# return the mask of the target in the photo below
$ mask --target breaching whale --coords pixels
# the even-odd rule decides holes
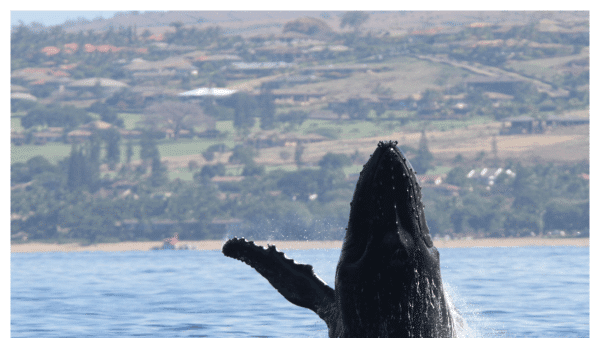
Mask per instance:
[[[361,172],[351,204],[350,216],[336,272],[335,289],[331,288],[315,274],[311,265],[300,264],[286,257],[273,246],[264,248],[242,238],[232,238],[223,245],[222,252],[227,256],[245,262],[266,278],[273,287],[291,303],[312,310],[327,324],[330,337],[454,337],[454,329],[450,309],[452,305],[445,297],[440,270],[439,253],[433,244],[425,218],[420,187],[411,164],[394,141],[380,142]]]

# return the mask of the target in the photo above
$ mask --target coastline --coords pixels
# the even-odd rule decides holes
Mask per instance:
[[[512,247],[535,246],[566,246],[589,247],[589,238],[544,238],[529,237],[525,238],[492,238],[470,239],[437,240],[433,241],[437,248],[458,248],[481,247]],[[150,242],[137,242],[103,243],[83,246],[76,243],[63,244],[41,243],[33,243],[11,244],[11,253],[59,252],[94,252],[99,251],[108,252],[131,251],[147,251],[157,247],[161,247],[163,242],[158,241]],[[332,249],[341,249],[342,241],[259,241],[255,244],[265,246],[269,244],[274,244],[280,250]],[[209,250],[220,251],[224,240],[206,240],[204,241],[179,241],[178,246],[186,245],[197,250]]]

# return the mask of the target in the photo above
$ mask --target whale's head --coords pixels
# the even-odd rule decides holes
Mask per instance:
[[[345,321],[356,322],[365,319],[389,330],[396,328],[395,332],[401,336],[407,332],[430,332],[425,321],[412,317],[418,313],[427,313],[432,316],[440,316],[439,311],[427,304],[432,304],[439,309],[444,303],[439,258],[439,254],[432,241],[425,217],[420,188],[413,167],[394,141],[380,142],[361,172],[351,204],[349,221],[336,274],[336,289]],[[361,330],[364,325],[356,324],[355,330]]]
[[[397,146],[397,142],[379,142],[377,148],[365,165],[358,181],[351,205],[350,217],[345,240],[345,246],[343,254],[347,256],[348,262],[358,262],[362,258],[366,258],[373,255],[366,251],[372,250],[377,251],[377,260],[389,267],[403,267],[408,264],[414,267],[414,260],[425,260],[431,263],[439,260],[439,255],[433,244],[424,214],[424,208],[421,198],[421,190],[416,177],[414,169],[404,154]]]

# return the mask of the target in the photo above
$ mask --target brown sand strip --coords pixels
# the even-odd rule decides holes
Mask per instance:
[[[511,247],[534,246],[568,246],[589,247],[589,238],[565,238],[554,239],[548,238],[488,238],[484,239],[463,239],[443,241],[445,240],[434,241],[437,248],[487,247]],[[100,251],[114,252],[123,251],[146,251],[156,247],[162,246],[162,242],[157,241],[155,242],[136,242],[104,243],[86,246],[82,246],[76,243],[68,244],[30,243],[11,245],[11,253],[44,252],[67,252]],[[279,250],[329,249],[341,249],[342,241],[256,241],[258,245],[266,246],[268,244],[275,244]],[[224,242],[221,240],[213,240],[209,241],[180,241],[178,245],[188,245],[199,250],[220,250]]]
[[[589,247],[589,238],[540,238],[531,237],[527,238],[494,238],[472,239],[460,239],[444,241],[444,240],[435,241],[435,246],[439,248],[491,247],[512,247],[535,246],[568,246]]]

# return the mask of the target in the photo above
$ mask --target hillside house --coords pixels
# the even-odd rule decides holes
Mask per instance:
[[[70,143],[80,143],[84,142],[90,138],[92,134],[92,132],[88,130],[84,130],[78,129],[72,131],[67,134],[67,141]]]
[[[578,125],[589,124],[589,118],[574,116],[569,115],[562,116],[551,115],[546,118],[546,126],[571,126]]]
[[[552,127],[569,126],[589,124],[589,118],[575,115],[566,115],[560,116],[554,115],[550,115],[543,119],[538,119],[525,115],[516,117],[512,117],[504,119],[502,128],[500,132],[501,135],[514,134],[522,134],[541,133],[545,132],[548,128]]]
[[[96,130],[106,130],[112,128],[116,128],[111,124],[100,120],[96,120],[83,125],[82,125],[77,129],[72,131],[67,134],[67,141],[70,143],[77,143],[84,142],[89,139]],[[141,133],[139,134],[135,134],[138,138]]]
[[[226,97],[231,95],[237,92],[237,90],[230,89],[226,88],[218,88],[212,87],[214,88],[201,87],[203,88],[199,88],[178,94],[179,97],[187,97],[191,98],[206,97]]]
[[[297,103],[307,102],[319,100],[326,96],[326,93],[321,92],[319,93],[314,93],[300,92],[296,90],[286,89],[274,89],[271,93],[275,100],[281,100],[292,104]]]
[[[198,68],[193,65],[191,61],[184,57],[171,57],[166,59],[157,61],[149,61],[139,58],[134,59],[127,65],[122,68],[127,70],[136,76],[141,77],[152,75],[157,76],[161,74],[188,76],[194,71],[198,72]]]
[[[108,78],[88,78],[86,79],[78,80],[70,82],[66,86],[71,89],[92,96],[99,96],[107,97],[111,95],[121,89],[129,87],[129,85],[121,81],[115,80]],[[99,87],[103,90],[100,92],[96,92],[95,89]]]
[[[11,142],[16,145],[21,145],[25,143],[26,139],[26,137],[24,133],[17,132],[13,131],[11,131]]]
[[[268,46],[266,47],[261,47],[255,49],[256,56],[261,57],[266,57],[271,60],[289,63],[291,63],[299,59],[303,59],[304,53],[302,49],[294,47]]]
[[[503,120],[502,119],[503,125],[499,135],[521,134],[542,133],[545,129],[545,123],[542,121],[526,115],[515,117],[510,117]]]
[[[48,142],[61,142],[64,137],[64,129],[60,127],[52,127],[38,132],[34,132],[32,135],[34,144],[38,145],[42,145]]]
[[[37,98],[31,94],[30,93],[14,92],[10,95],[11,100],[22,100],[37,101]]]

